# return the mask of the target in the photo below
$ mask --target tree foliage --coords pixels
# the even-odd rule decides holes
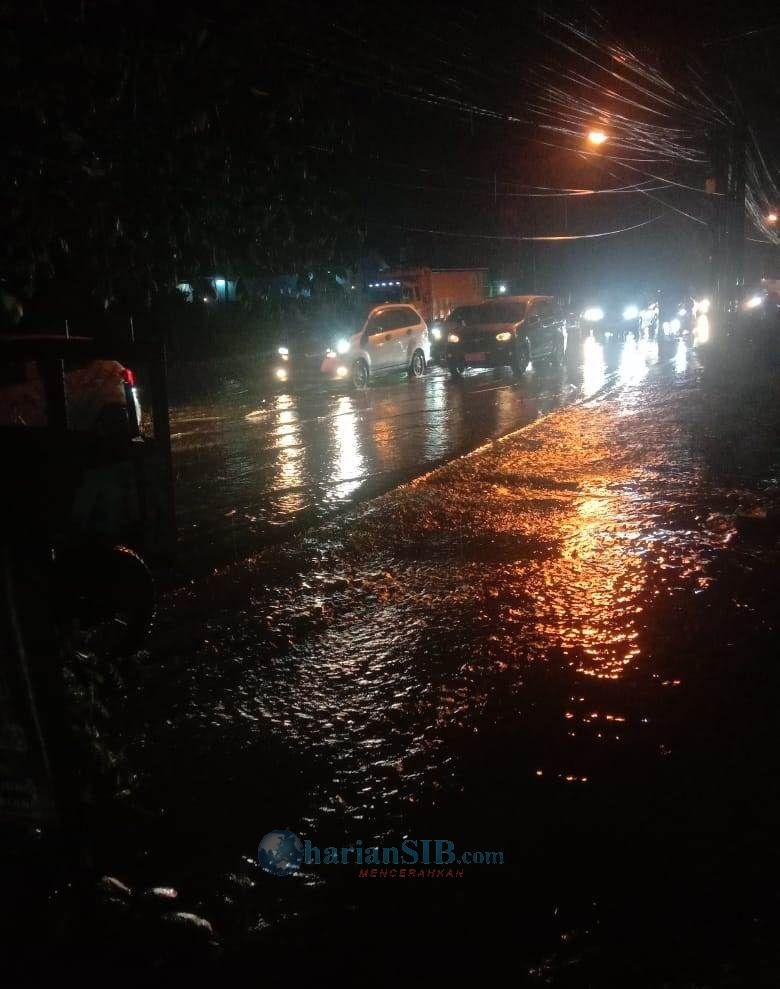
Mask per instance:
[[[103,309],[117,303],[135,309],[173,290],[174,283],[202,274],[253,275],[263,271],[282,272],[343,263],[353,257],[360,239],[350,194],[323,169],[317,146],[351,143],[351,123],[310,85],[287,76],[274,46],[274,24],[260,7],[199,8],[193,4],[116,0],[40,0],[29,5],[0,4],[2,100],[5,142],[1,179],[7,195],[0,240],[0,276],[27,297],[55,287],[61,300],[71,292]]]

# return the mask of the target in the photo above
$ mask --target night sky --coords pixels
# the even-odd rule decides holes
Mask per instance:
[[[709,243],[706,225],[712,204],[700,193],[708,173],[711,107],[741,108],[761,145],[773,181],[777,181],[778,19],[769,5],[605,3],[599,11],[580,3],[493,4],[313,2],[271,4],[181,2],[42,2],[33,8],[3,4],[6,132],[11,134],[10,180],[24,206],[4,219],[5,278],[40,285],[56,272],[106,285],[105,295],[117,294],[116,278],[99,269],[122,267],[144,274],[147,295],[163,282],[216,262],[242,270],[287,271],[378,256],[392,263],[489,265],[520,290],[580,291],[597,281],[650,288],[662,280],[703,280]],[[582,157],[583,135],[556,133],[539,96],[559,85],[576,105],[586,91],[580,78],[602,89],[598,105],[653,123],[659,106],[702,161],[634,159],[634,170],[598,156]],[[698,120],[656,102],[663,90],[651,82],[639,109],[619,100],[638,93],[603,69],[623,49],[677,89]],[[641,181],[658,175],[663,204],[636,193],[579,197],[539,195],[546,189],[606,190]],[[577,237],[632,227],[652,219],[654,223],[617,236],[552,243],[513,240],[551,235]],[[773,262],[767,248],[749,244],[748,267],[753,273]],[[109,238],[101,260],[89,248]],[[138,294],[135,273],[123,291]],[[762,197],[775,194],[765,175]]]

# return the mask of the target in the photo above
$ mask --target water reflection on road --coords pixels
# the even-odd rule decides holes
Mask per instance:
[[[244,492],[256,484],[271,519],[318,505],[323,513],[388,480],[401,466],[421,467],[580,396],[588,400],[475,457],[430,474],[359,513],[344,540],[338,521],[283,552],[263,557],[180,593],[176,606],[209,613],[202,645],[183,656],[189,674],[143,704],[148,727],[139,746],[178,840],[184,835],[198,870],[206,847],[220,873],[235,867],[239,848],[250,868],[258,834],[279,821],[323,846],[365,841],[394,844],[401,835],[441,834],[506,850],[506,868],[473,878],[490,894],[511,888],[511,911],[493,910],[498,898],[477,894],[468,924],[484,915],[488,941],[498,916],[516,933],[520,908],[556,943],[575,935],[587,946],[616,916],[641,932],[676,906],[669,883],[691,874],[691,846],[704,855],[707,873],[723,894],[718,911],[734,900],[719,872],[725,832],[746,818],[742,806],[764,807],[775,774],[774,681],[763,678],[777,631],[772,618],[774,555],[760,553],[768,521],[777,516],[775,390],[760,392],[751,423],[735,413],[754,386],[752,377],[723,397],[729,377],[676,339],[659,348],[653,341],[603,337],[584,340],[577,360],[558,375],[533,373],[519,386],[503,375],[476,374],[455,385],[437,370],[421,383],[391,382],[363,395],[303,391],[252,403],[248,395],[235,399],[247,425],[224,427],[231,451],[206,462],[223,477],[242,464]],[[277,928],[293,917],[333,918],[334,929],[363,915],[379,930],[363,888],[355,890],[334,870],[312,869],[282,892]],[[387,909],[386,922],[414,911],[419,928],[441,914],[445,930],[464,904],[443,887],[398,891],[400,910]],[[710,901],[706,888],[694,908],[684,899],[668,927],[676,933]],[[258,884],[247,914],[268,918],[268,887]],[[743,794],[733,816],[723,805],[724,780]],[[756,734],[741,756],[734,740],[756,723]],[[767,827],[760,847],[774,849],[776,827]],[[763,671],[755,689],[744,668]],[[222,586],[220,609],[209,592]]]
[[[432,367],[421,382],[398,376],[380,381],[363,393],[317,381],[277,394],[265,392],[263,368],[248,368],[242,379],[218,382],[207,396],[179,403],[171,412],[182,560],[188,565],[202,558],[210,563],[241,556],[274,539],[288,524],[320,519],[358,499],[372,496],[409,477],[531,421],[558,406],[596,394],[608,384],[637,384],[659,356],[656,342],[601,334],[571,342],[564,368],[531,367],[520,381],[507,370],[469,372],[462,381],[452,380],[444,369]],[[668,344],[680,374],[685,368],[687,345],[683,340]]]

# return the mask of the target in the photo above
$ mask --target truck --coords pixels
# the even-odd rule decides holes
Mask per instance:
[[[428,323],[446,319],[452,310],[461,306],[478,304],[486,298],[488,268],[471,268],[465,269],[417,267],[385,270],[375,280],[368,283],[367,292],[374,306],[386,302],[406,302],[414,306]]]

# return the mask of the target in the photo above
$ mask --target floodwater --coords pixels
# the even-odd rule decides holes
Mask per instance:
[[[186,644],[169,637],[153,661],[172,672],[138,694],[130,752],[147,806],[164,808],[167,842],[156,833],[125,874],[178,886],[243,945],[228,965],[262,958],[266,974],[331,971],[330,964],[382,966],[375,978],[402,979],[405,940],[422,938],[432,961],[472,974],[511,958],[518,984],[579,986],[775,984],[780,756],[773,733],[780,683],[772,660],[777,631],[775,577],[780,514],[778,388],[771,371],[698,354],[682,341],[668,341],[660,357],[654,342],[589,340],[558,388],[534,378],[519,387],[483,373],[454,386],[436,372],[423,383],[386,385],[367,396],[321,394],[271,397],[267,417],[253,416],[250,401],[237,398],[225,491],[249,491],[239,476],[252,448],[263,452],[261,482],[272,495],[274,519],[312,504],[325,514],[375,477],[411,471],[575,397],[591,395],[509,438],[362,506],[349,523],[326,519],[318,531],[171,595],[167,630],[188,626]],[[399,844],[403,837],[451,839],[459,850],[502,850],[504,865],[471,867],[460,881],[359,879],[356,866],[314,866],[287,880],[264,874],[253,858],[260,836],[281,826],[320,846]],[[722,981],[750,969],[748,981]]]
[[[380,380],[364,393],[308,377],[300,387],[273,391],[268,389],[268,367],[249,368],[241,377],[209,382],[204,393],[175,401],[171,416],[181,560],[185,568],[237,559],[305,524],[320,521],[355,502],[370,497],[563,405],[592,394],[608,384],[642,375],[657,356],[654,342],[601,337],[571,340],[566,366],[558,370],[532,367],[519,382],[508,368],[497,371],[470,371],[462,381],[453,381],[446,370],[432,365],[423,381],[409,381],[402,374]]]

